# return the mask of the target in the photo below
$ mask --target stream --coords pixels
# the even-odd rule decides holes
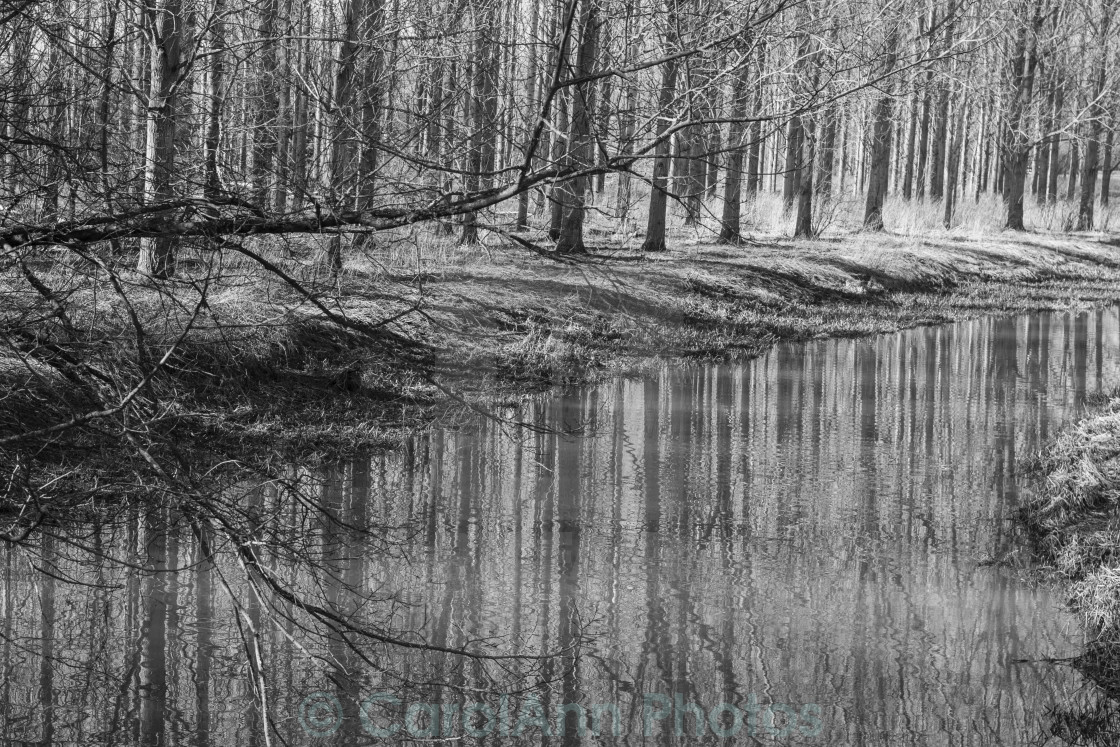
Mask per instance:
[[[981,319],[872,337],[780,345],[749,363],[668,363],[651,373],[525,401],[515,412],[522,425],[484,421],[417,434],[401,449],[324,468],[287,467],[282,481],[234,483],[215,499],[237,533],[187,510],[124,508],[100,526],[51,531],[31,548],[2,546],[4,739],[43,744],[244,745],[429,741],[588,744],[605,735],[629,744],[1013,745],[1054,743],[1053,716],[1089,697],[1075,670],[1051,661],[1078,654],[1084,637],[1056,594],[1030,579],[1011,518],[1028,485],[1021,464],[1081,412],[1085,398],[1120,385],[1120,315],[1113,309]],[[468,658],[438,649],[462,649],[499,658]]]

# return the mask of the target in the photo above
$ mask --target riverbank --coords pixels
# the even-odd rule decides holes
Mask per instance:
[[[29,274],[10,266],[3,276],[9,345],[0,372],[11,394],[0,407],[0,439],[33,430],[46,431],[17,443],[22,454],[32,454],[45,478],[96,472],[95,484],[124,486],[171,464],[218,462],[225,465],[308,461],[395,443],[402,432],[479,411],[505,413],[526,394],[642,369],[661,357],[724,358],[753,356],[779,341],[864,335],[997,313],[1090,307],[1120,298],[1120,251],[1095,238],[1001,233],[974,238],[950,234],[930,239],[863,233],[815,241],[774,240],[731,246],[678,239],[672,252],[646,256],[609,241],[585,257],[542,256],[512,241],[458,248],[452,238],[394,236],[350,261],[337,281],[316,275],[315,246],[254,245],[287,275],[283,278],[240,255],[184,254],[181,280],[156,286],[124,269],[113,275],[121,289],[111,289],[104,265],[82,265],[65,256],[39,258]],[[118,412],[112,406],[138,387],[138,393]],[[75,427],[49,430],[78,417]]]
[[[1035,496],[1023,509],[1022,519],[1032,539],[1038,559],[1064,590],[1070,608],[1079,616],[1091,638],[1086,651],[1073,663],[1112,698],[1120,698],[1120,397],[1114,395],[1086,417],[1060,435],[1046,450],[1037,465],[1039,478]]]

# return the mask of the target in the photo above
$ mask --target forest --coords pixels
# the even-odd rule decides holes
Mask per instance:
[[[762,734],[781,734],[784,711],[833,743],[921,743],[942,731],[952,743],[1115,744],[1120,725],[1116,654],[1076,660],[1058,592],[1028,576],[1024,531],[1043,537],[1070,580],[1084,577],[1086,552],[1114,579],[1115,519],[1101,530],[1097,488],[1072,441],[1047,516],[1026,531],[1007,520],[1028,500],[1023,460],[1120,383],[1119,351],[1120,241],[1110,202],[1120,108],[1120,36],[1114,0],[178,0],[0,0],[0,730],[26,743],[137,744],[355,744],[392,720],[416,737],[486,740],[465,704],[508,709],[508,696],[561,709],[554,737],[604,704],[630,736],[644,727],[641,693],[691,697],[690,725],[724,735],[726,715],[769,713]],[[1120,637],[1120,589],[1111,581],[1078,594],[1109,623],[1089,653]],[[659,743],[676,744],[666,717]]]
[[[154,278],[171,277],[184,245],[218,253],[242,236],[317,234],[315,261],[333,272],[390,229],[423,223],[467,246],[541,227],[540,248],[577,254],[596,244],[587,235],[590,217],[640,236],[642,252],[666,250],[666,212],[680,211],[687,225],[707,221],[713,239],[734,244],[751,231],[742,208],[760,193],[778,194],[798,236],[815,236],[828,226],[838,196],[858,196],[844,205],[870,231],[892,227],[886,196],[935,204],[945,226],[952,226],[960,205],[992,194],[1002,198],[1000,221],[1009,229],[1026,230],[1024,204],[1072,204],[1056,226],[1066,231],[1104,229],[1113,161],[1120,49],[1111,0],[842,1],[744,0],[454,0],[423,6],[384,0],[300,3],[172,0],[90,2],[5,0],[0,57],[2,239],[7,247],[108,246]]]

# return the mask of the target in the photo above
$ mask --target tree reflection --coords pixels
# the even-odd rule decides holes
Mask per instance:
[[[680,743],[699,726],[713,739],[706,711],[721,702],[755,707],[755,729],[790,723],[774,705],[819,706],[821,743],[916,744],[932,733],[960,745],[1074,737],[1066,692],[1078,682],[1070,668],[1016,662],[1071,654],[1057,600],[978,560],[1003,553],[1015,540],[1003,523],[1019,497],[1019,461],[1076,411],[1084,394],[1120,382],[1116,312],[973,322],[874,338],[782,346],[752,363],[672,367],[527,404],[514,430],[487,423],[417,435],[401,450],[361,456],[343,464],[282,468],[266,479],[231,479],[218,490],[188,484],[162,506],[120,506],[97,528],[61,522],[4,552],[4,732],[24,741],[165,744],[301,743],[320,732],[328,744],[359,744],[373,725],[425,732],[421,738],[486,741],[463,733],[462,712],[473,703],[510,711],[511,728],[530,695],[539,699],[560,743],[581,743],[596,704],[616,706],[625,735],[644,731],[643,695],[656,694],[707,710],[683,714],[681,736],[667,717],[649,741]],[[338,704],[337,724],[304,703]],[[1103,700],[1088,696],[1077,708],[1090,714]],[[577,422],[586,434],[563,435]]]

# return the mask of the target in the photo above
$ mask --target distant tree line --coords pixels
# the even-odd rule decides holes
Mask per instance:
[[[1112,0],[437,0],[429,4],[390,0],[0,0],[0,238],[8,247],[99,242],[136,254],[137,269],[158,278],[174,275],[177,246],[188,236],[213,241],[236,234],[330,232],[323,260],[333,270],[374,230],[428,221],[465,244],[478,242],[481,229],[524,230],[536,216],[559,252],[583,252],[588,210],[645,217],[644,251],[666,249],[666,210],[678,203],[691,223],[714,204],[722,241],[736,242],[744,229],[741,205],[759,190],[779,191],[800,235],[814,235],[814,205],[841,193],[863,195],[866,228],[889,228],[885,197],[942,201],[947,226],[959,201],[997,192],[1005,199],[1007,228],[1024,230],[1023,202],[1077,201],[1076,229],[1093,229],[1095,204],[1108,205],[1117,112],[1119,42]],[[486,212],[500,203],[510,217],[501,223]]]

